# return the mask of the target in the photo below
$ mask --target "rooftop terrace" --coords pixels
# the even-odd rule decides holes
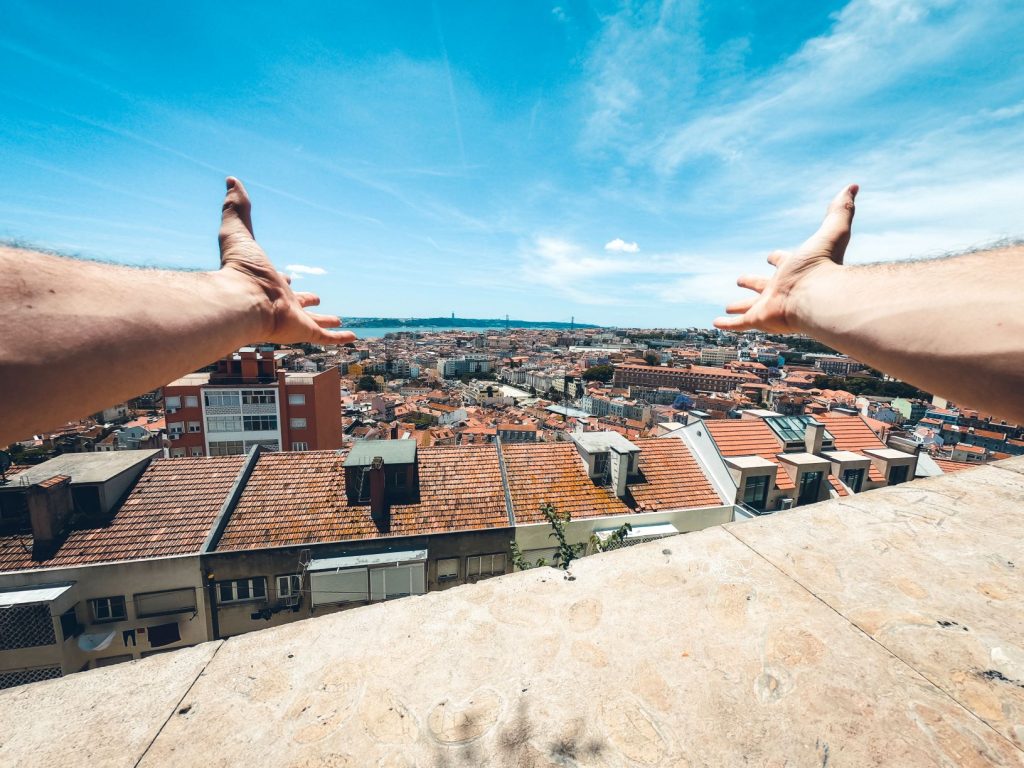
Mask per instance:
[[[1024,765],[1024,459],[1017,459],[582,559],[569,577],[548,568],[309,620],[125,664],[0,692],[0,765],[233,765],[256,761],[261,766],[563,765],[662,766],[741,765],[963,766]]]

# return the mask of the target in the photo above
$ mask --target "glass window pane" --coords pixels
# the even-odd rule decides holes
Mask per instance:
[[[242,600],[250,598],[250,584],[248,580],[240,580],[236,582],[236,589],[237,599]]]
[[[263,578],[257,578],[252,581],[252,591],[254,597],[265,597],[266,595],[265,582]]]

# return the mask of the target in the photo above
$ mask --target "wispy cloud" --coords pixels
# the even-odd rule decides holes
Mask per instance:
[[[604,249],[607,251],[619,252],[636,253],[640,251],[638,243],[634,242],[627,242],[620,238],[616,238],[605,244]]]
[[[293,280],[307,275],[320,276],[328,274],[328,272],[325,268],[317,266],[310,266],[298,264],[290,264],[285,267],[285,271],[289,273]]]

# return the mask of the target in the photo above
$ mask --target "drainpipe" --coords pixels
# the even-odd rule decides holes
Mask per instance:
[[[211,629],[214,640],[220,640],[218,604],[217,601],[215,577],[214,573],[207,571],[205,575],[206,579],[206,586],[209,609],[211,620]]]

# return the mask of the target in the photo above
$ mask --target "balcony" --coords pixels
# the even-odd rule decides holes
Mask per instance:
[[[571,579],[555,570],[540,569],[358,609],[0,693],[5,730],[0,743],[0,765],[73,765],[258,765],[637,766],[759,765],[844,766],[1022,765],[1024,753],[1024,458],[963,472],[893,487],[589,557],[574,565]]]

